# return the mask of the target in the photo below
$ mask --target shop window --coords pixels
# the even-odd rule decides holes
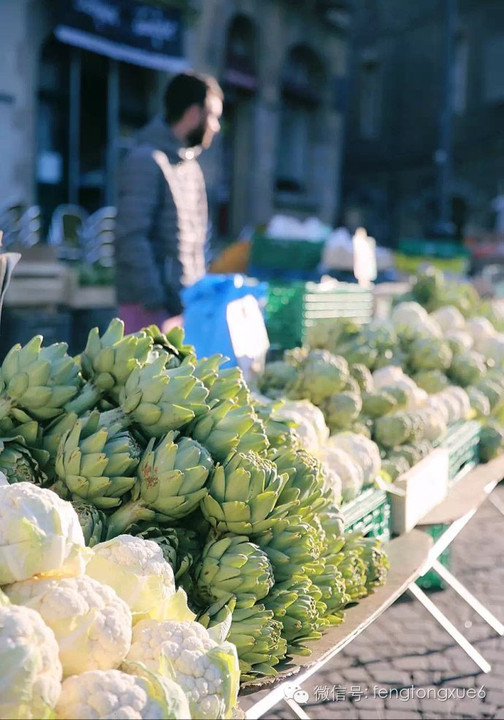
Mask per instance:
[[[360,110],[359,114],[360,124],[360,135],[365,139],[371,140],[377,138],[380,132],[382,91],[381,84],[381,67],[377,60],[373,58],[365,58],[361,64],[360,99]]]
[[[282,104],[279,116],[279,125],[275,188],[279,195],[308,199],[313,195],[313,183],[311,170],[313,166],[317,132],[317,122],[319,110],[322,100],[322,91],[324,80],[322,67],[316,55],[307,47],[295,47],[289,54],[282,79]]]

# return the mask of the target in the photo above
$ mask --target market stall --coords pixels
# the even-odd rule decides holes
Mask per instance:
[[[149,717],[148,704],[153,702],[164,717],[230,717],[239,702],[238,694],[269,688],[267,697],[248,705],[247,718],[259,717],[284,699],[300,718],[307,716],[292,692],[372,623],[406,591],[431,612],[485,672],[489,665],[421,590],[422,584],[432,571],[464,597],[499,634],[503,625],[452,576],[445,550],[503,476],[504,383],[500,308],[482,301],[470,287],[431,271],[418,275],[407,295],[394,298],[388,320],[373,318],[371,289],[357,287],[343,299],[339,288],[303,284],[278,311],[291,312],[288,329],[301,328],[294,343],[286,341],[284,324],[265,319],[277,354],[261,367],[252,356],[268,348],[252,327],[260,321],[245,301],[230,330],[234,353],[245,369],[224,366],[224,356],[198,357],[178,328],[163,336],[155,327],[125,337],[121,321],[113,320],[106,331],[93,330],[76,357],[68,354],[65,344],[43,345],[40,336],[8,352],[0,368],[0,471],[0,512],[10,519],[0,525],[0,613],[16,634],[26,651],[23,662],[38,667],[39,652],[50,660],[44,692],[14,664],[15,681],[0,687],[0,715],[76,717],[78,704],[107,688],[107,704],[96,712],[103,718],[126,707],[125,687],[140,694],[134,717]],[[28,627],[41,641],[24,645]]]

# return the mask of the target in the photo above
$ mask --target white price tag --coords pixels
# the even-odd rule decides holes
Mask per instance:
[[[353,237],[353,254],[354,274],[359,284],[366,287],[370,285],[370,283],[376,279],[377,275],[376,250],[376,242],[374,238],[368,236],[365,228],[358,228]]]
[[[257,299],[250,295],[228,303],[226,314],[229,332],[234,353],[247,382],[264,369],[266,354],[270,344],[263,317]]]

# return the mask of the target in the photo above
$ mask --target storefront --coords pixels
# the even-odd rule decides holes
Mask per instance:
[[[117,167],[123,153],[130,147],[132,135],[157,111],[166,73],[179,71],[188,66],[183,54],[183,26],[180,12],[176,9],[163,9],[128,0],[105,2],[101,0],[73,0],[60,3],[56,10],[56,25],[41,47],[38,85],[36,191],[39,204],[43,207],[46,223],[55,206],[67,202],[80,205],[89,211],[115,203]]]

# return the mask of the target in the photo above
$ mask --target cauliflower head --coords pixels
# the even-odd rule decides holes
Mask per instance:
[[[178,719],[185,720],[191,717],[187,699],[181,688],[174,681],[157,676],[153,673],[143,673],[139,676],[113,669],[90,671],[67,678],[63,683],[60,698],[56,708],[57,716],[62,719],[75,718],[88,718],[92,720],[107,720],[111,718],[125,718],[132,720],[147,718],[154,720]]]
[[[129,650],[131,642],[131,613],[127,606],[112,589],[82,574],[78,577],[55,579],[38,579],[22,581],[7,587],[6,591],[12,602],[28,607],[38,612],[46,624],[53,632],[59,646],[59,655],[65,676],[81,673],[93,669],[111,669],[120,665]]]
[[[125,601],[131,611],[134,624],[142,619],[151,618],[158,620],[171,619],[193,620],[194,616],[187,607],[187,599],[183,590],[176,591],[173,570],[164,557],[160,546],[154,541],[128,535],[120,535],[110,540],[94,545],[93,555],[86,568],[86,573],[99,582],[112,587],[120,598]]]
[[[379,474],[381,467],[381,461],[380,452],[377,444],[365,436],[349,432],[345,432],[334,435],[330,438],[328,443],[331,447],[338,448],[347,452],[361,468],[363,472],[364,480],[364,485],[372,484]]]
[[[312,451],[317,449],[329,436],[329,430],[326,424],[323,412],[318,407],[307,400],[301,400],[299,401],[290,401],[284,402],[282,406],[275,410],[272,416],[275,419],[284,419],[291,420],[297,424],[296,430],[302,440],[304,448]]]
[[[58,646],[54,634],[36,611],[26,607],[12,605],[0,606],[0,717],[23,720],[49,718],[58,700],[61,686],[62,668],[58,654]]]
[[[320,450],[320,457],[325,464],[340,477],[341,481],[342,489],[341,488],[343,502],[348,502],[357,496],[363,487],[364,481],[364,473],[360,464],[350,455],[343,449],[327,444]]]
[[[147,619],[141,621],[134,627],[132,645],[126,662],[140,662],[148,669],[154,672],[167,673],[182,687],[189,701],[191,717],[205,719],[224,718],[229,717],[236,702],[239,683],[239,665],[235,646],[226,642],[217,644],[203,626],[196,622],[156,621]]]
[[[453,330],[463,330],[466,322],[464,317],[458,308],[452,305],[447,305],[439,308],[430,314],[430,317],[437,321],[443,333]]]
[[[66,502],[50,490],[40,488],[28,482],[23,482],[10,485],[0,485],[0,586],[6,584],[27,579],[37,574],[79,574],[84,571],[86,555],[83,533],[77,515],[70,502]]]

